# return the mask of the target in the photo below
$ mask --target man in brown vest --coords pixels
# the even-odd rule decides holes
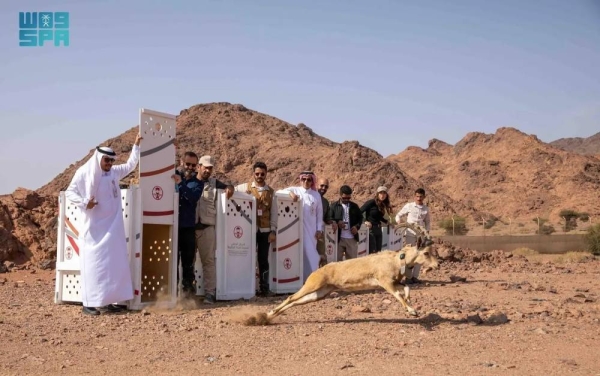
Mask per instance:
[[[274,188],[269,187],[266,183],[267,167],[264,162],[256,162],[252,167],[254,175],[253,181],[236,186],[236,191],[245,192],[252,195],[256,198],[257,208],[257,233],[256,237],[257,245],[257,255],[259,271],[259,290],[256,295],[263,296],[269,296],[273,295],[269,290],[269,243],[274,242],[276,237],[277,221],[277,208]]]

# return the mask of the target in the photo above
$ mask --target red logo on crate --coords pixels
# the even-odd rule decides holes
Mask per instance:
[[[234,236],[239,239],[240,238],[242,237],[243,233],[243,231],[241,227],[240,226],[236,226],[233,231]]]
[[[163,189],[159,186],[155,186],[152,190],[152,195],[155,200],[161,200],[163,196]]]
[[[329,255],[333,255],[333,246],[332,244],[328,244],[327,247],[327,254]]]
[[[288,270],[291,269],[292,265],[292,263],[291,259],[287,258],[285,258],[283,262],[284,268]]]
[[[71,260],[73,256],[73,249],[69,246],[67,246],[65,250],[65,259],[67,260]]]

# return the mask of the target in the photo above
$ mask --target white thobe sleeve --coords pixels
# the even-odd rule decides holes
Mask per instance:
[[[89,203],[89,198],[82,197],[79,191],[78,186],[78,181],[82,178],[79,169],[75,174],[68,187],[65,192],[65,197],[81,210],[84,211]]]
[[[128,160],[125,164],[122,164],[111,167],[119,180],[120,180],[127,176],[130,172],[134,170],[138,163],[139,159],[139,146],[134,144]]]

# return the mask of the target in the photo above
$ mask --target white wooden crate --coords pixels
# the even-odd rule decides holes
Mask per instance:
[[[363,257],[368,255],[369,253],[369,231],[367,227],[363,225],[361,228],[358,232],[359,237],[358,244],[357,253],[357,257]]]
[[[332,225],[325,225],[324,233],[325,239],[325,248],[327,263],[337,262],[338,250],[338,240],[337,229],[335,232]]]
[[[226,300],[249,299],[255,296],[256,282],[256,200],[254,196],[241,192],[235,192],[231,198],[227,200],[225,192],[218,195],[217,222],[216,226],[217,238],[216,261],[216,275],[217,279],[216,290],[216,300]]]
[[[270,290],[276,294],[295,293],[303,286],[303,229],[301,200],[295,203],[287,193],[276,192],[277,204],[277,234],[275,247],[271,248],[269,265],[270,267]]]

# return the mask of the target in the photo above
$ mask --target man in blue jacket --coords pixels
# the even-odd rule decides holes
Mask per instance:
[[[194,271],[196,248],[195,228],[196,218],[196,208],[203,189],[203,182],[198,179],[196,170],[198,163],[198,157],[194,152],[188,151],[183,156],[180,167],[172,177],[176,184],[176,188],[179,194],[179,218],[178,241],[178,254],[182,269],[182,275],[177,279],[181,278],[183,293],[186,297],[195,293],[195,275]]]

